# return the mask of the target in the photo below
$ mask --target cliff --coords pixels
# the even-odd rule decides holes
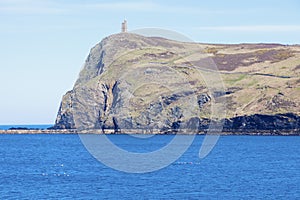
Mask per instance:
[[[53,129],[96,129],[121,131],[123,129],[145,129],[149,128],[162,131],[175,130],[181,127],[186,127],[192,120],[197,119],[199,131],[206,130],[211,119],[212,107],[216,104],[223,104],[227,106],[224,112],[224,131],[231,132],[282,131],[299,132],[300,122],[300,111],[299,107],[300,99],[300,46],[296,45],[264,44],[236,44],[232,45],[214,44],[186,43],[174,41],[156,37],[146,37],[129,33],[122,33],[109,36],[92,48],[79,75],[73,89],[63,96],[55,124]],[[222,84],[222,89],[216,89],[218,84]],[[219,75],[219,80],[212,80]],[[220,70],[215,70],[214,65]]]

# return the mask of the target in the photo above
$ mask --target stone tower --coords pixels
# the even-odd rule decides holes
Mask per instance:
[[[123,33],[127,32],[127,22],[125,19],[122,23],[121,32]]]

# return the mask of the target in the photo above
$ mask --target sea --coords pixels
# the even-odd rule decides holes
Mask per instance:
[[[146,173],[129,173],[116,170],[105,165],[92,156],[82,143],[80,137],[75,134],[49,135],[45,134],[25,134],[23,135],[0,135],[0,199],[265,199],[300,199],[300,137],[296,136],[221,136],[212,151],[203,159],[199,159],[199,149],[205,136],[197,135],[188,149],[179,159],[162,169]],[[148,138],[125,135],[109,135],[108,137],[111,142],[128,151],[140,152],[157,150],[170,143],[174,137],[173,135],[158,135]],[[128,166],[135,164],[128,162]]]

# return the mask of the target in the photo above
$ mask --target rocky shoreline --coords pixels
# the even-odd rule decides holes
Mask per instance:
[[[16,130],[0,130],[0,134],[56,134],[109,134],[156,134],[165,135],[170,134],[168,135],[177,134],[191,134],[190,132],[186,131],[179,132],[178,130],[167,130],[163,131],[159,130],[149,130],[133,129],[119,130],[117,131],[113,129],[109,129],[103,130],[99,129],[85,130],[81,131],[74,129],[32,129],[20,130],[14,129]],[[218,132],[217,135],[227,136],[232,135],[239,135],[262,136],[300,136],[300,129],[295,129],[293,130],[265,130],[255,131],[251,130],[235,131],[226,131]],[[214,132],[207,133],[207,130],[203,131],[199,131],[196,133],[191,133],[194,134],[201,135],[214,134]]]
[[[300,135],[300,117],[292,113],[285,113],[287,114],[266,115],[258,114],[246,116],[240,116],[228,119],[224,119],[222,123],[208,119],[195,117],[190,120],[188,126],[182,122],[178,121],[169,128],[160,129],[150,128],[124,128],[116,126],[109,128],[80,129],[70,128],[57,128],[55,126],[45,129],[31,129],[19,127],[13,127],[7,130],[0,130],[0,134],[197,134],[202,135],[207,134],[230,135]],[[209,127],[211,123],[215,123],[221,125],[218,127],[222,127],[222,131],[218,130],[213,130],[213,127]],[[187,127],[187,129],[181,128],[183,127]]]
[[[169,128],[160,129],[150,128],[131,128],[115,126],[111,128],[98,128],[86,129],[64,128],[58,128],[55,126],[45,129],[34,129],[18,127],[13,127],[7,130],[0,130],[0,134],[188,134],[197,134],[202,135],[207,134],[230,135],[300,135],[300,116],[290,113],[285,114],[267,115],[258,114],[246,116],[240,116],[222,120],[222,124],[220,121],[211,121],[210,119],[197,117],[190,119],[188,124],[178,121]],[[213,130],[212,124],[218,124],[223,129]]]
[[[0,130],[0,134],[77,134],[77,131],[74,129],[62,129],[58,130],[50,129],[14,129],[12,130]]]

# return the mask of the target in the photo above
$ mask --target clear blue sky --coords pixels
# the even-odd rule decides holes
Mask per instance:
[[[253,0],[249,1],[231,0],[180,1],[176,0],[169,1],[147,0],[121,1],[109,0],[105,1],[87,0],[83,1],[75,0],[0,0],[0,124],[50,124],[54,122],[61,98],[64,93],[71,89],[90,49],[104,37],[120,31],[120,24],[125,17],[128,21],[129,30],[148,27],[154,27],[173,30],[181,33],[198,42],[225,43],[265,42],[291,44],[300,43],[300,0]]]

